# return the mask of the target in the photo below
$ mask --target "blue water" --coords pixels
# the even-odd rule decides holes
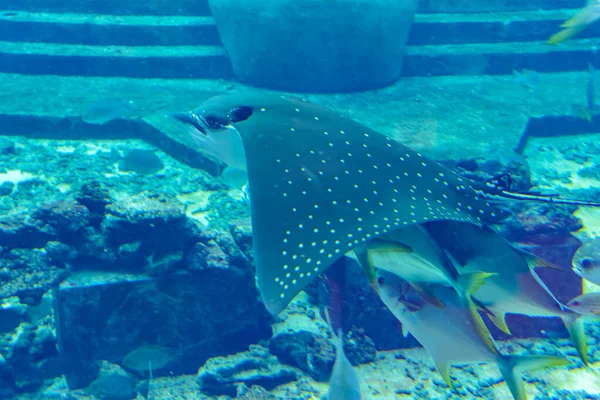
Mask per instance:
[[[575,271],[577,250],[599,237],[597,200],[600,187],[596,77],[600,6],[580,0],[489,1],[409,0],[272,1],[236,0],[73,1],[5,0],[0,8],[0,399],[305,399],[348,398],[359,386],[362,399],[526,398],[507,386],[497,366],[505,356],[555,356],[543,369],[521,374],[529,399],[587,399],[600,397],[597,316],[593,266],[584,280]],[[418,265],[391,306],[381,300],[376,271],[351,252],[366,248],[376,269],[384,269],[378,251],[389,254],[401,275]],[[461,298],[461,276],[494,268],[497,297],[490,283]],[[396,230],[415,224],[430,230],[424,240],[431,252],[390,239]],[[442,349],[456,349],[459,356],[475,352],[480,359],[450,362],[451,389],[433,359]],[[492,230],[504,247],[486,234],[452,234],[452,225],[430,221],[464,219]],[[423,330],[409,333],[392,311],[401,306],[412,319],[433,313]],[[510,335],[495,326],[504,302],[517,302],[505,319]],[[447,334],[433,347],[418,342],[437,328]],[[473,299],[484,324],[475,331],[467,307]],[[344,363],[333,332],[340,329],[345,339],[344,353],[353,368]],[[564,321],[586,321],[569,332]],[[556,205],[558,199],[577,199],[581,203]],[[591,247],[589,266],[599,257]],[[529,273],[525,260],[540,267]],[[224,93],[234,100],[213,100]]]

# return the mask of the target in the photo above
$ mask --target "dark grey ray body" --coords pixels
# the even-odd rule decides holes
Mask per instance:
[[[253,115],[233,124],[240,134],[244,144],[248,168],[254,246],[258,285],[266,307],[273,313],[278,313],[314,278],[345,253],[363,242],[401,226],[441,219],[451,219],[476,223],[493,222],[503,218],[502,211],[475,192],[485,192],[486,186],[460,177],[439,164],[369,128],[320,106],[287,96],[254,94],[216,96],[192,112],[197,115],[226,119],[232,110],[241,107],[251,107]]]

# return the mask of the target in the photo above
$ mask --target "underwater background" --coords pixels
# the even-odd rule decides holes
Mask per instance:
[[[0,399],[600,399],[600,269],[600,141],[595,68],[599,67],[600,2],[592,0],[168,0],[0,0]],[[299,242],[294,253],[311,269],[297,269],[298,287],[293,268],[273,271],[267,261],[286,251],[276,233],[282,229]],[[345,178],[356,197],[339,197],[354,220],[316,204],[338,189],[323,182]],[[499,201],[506,218],[488,223],[464,203],[460,193],[471,190],[492,209]],[[360,236],[367,219],[389,206],[390,215],[406,212],[407,220],[385,216],[375,232]],[[443,178],[452,169],[459,182],[446,193],[420,183],[422,178],[448,185]],[[306,205],[315,229],[303,236],[294,214]],[[348,239],[321,263],[309,250]],[[392,237],[393,230],[416,224],[424,229],[405,239]],[[420,157],[411,167],[386,163],[388,149],[398,159]],[[322,170],[308,168],[303,149],[318,154]],[[382,186],[406,179],[415,179],[389,196]],[[210,100],[225,93],[235,108]],[[426,258],[418,250],[422,243],[434,244]],[[507,294],[489,301],[484,297],[494,289]],[[308,182],[305,188],[287,174],[290,170]],[[304,135],[290,141],[290,129]],[[417,271],[408,278],[404,263]],[[342,235],[342,223],[355,233]],[[278,111],[289,105],[292,115]],[[443,358],[446,348],[456,353]]]

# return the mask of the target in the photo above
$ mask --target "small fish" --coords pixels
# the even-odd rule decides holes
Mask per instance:
[[[583,294],[573,299],[567,303],[567,306],[574,311],[582,315],[590,317],[600,317],[600,292],[594,292],[590,293]]]
[[[326,397],[327,400],[361,400],[360,382],[357,374],[354,368],[346,356],[344,350],[344,343],[343,334],[341,329],[334,335],[336,347],[336,357],[329,383],[329,387]],[[325,308],[325,314],[328,324],[332,330],[334,329],[329,318],[327,310]]]
[[[522,86],[533,91],[539,88],[541,83],[540,76],[538,72],[533,70],[523,69],[519,71],[513,69],[513,76],[516,82]]]
[[[553,35],[552,35],[548,41],[549,44],[558,44],[571,38],[578,34],[600,18],[600,0],[587,0],[586,6],[579,11],[575,16],[561,25],[564,29]]]
[[[575,273],[585,279],[600,286],[600,238],[596,238],[591,241],[584,244],[576,251],[572,259],[572,268]]]
[[[497,223],[509,214],[497,202],[511,200],[524,200],[598,206],[595,202],[560,199],[556,197],[511,191],[506,174],[486,182],[475,182],[459,176],[451,170],[380,133],[328,109],[301,99],[284,95],[256,93],[218,95],[209,99],[192,112],[170,115],[194,129],[190,134],[224,150],[215,151],[230,166],[247,169],[257,282],[265,306],[273,314],[279,313],[308,284],[347,252],[371,239],[403,226],[441,219],[455,219],[481,224]]]
[[[586,119],[588,122],[592,122],[595,113],[598,107],[598,105],[595,100],[595,91],[596,83],[595,70],[593,65],[589,64],[589,72],[587,81],[586,86],[586,101],[585,105],[572,105],[572,111],[573,109],[572,115],[578,118]]]
[[[596,86],[595,81],[596,75],[595,70],[592,64],[588,65],[589,72],[588,79],[586,87],[586,101],[587,107],[590,112],[593,112],[596,106],[595,99],[595,88]]]
[[[523,371],[565,365],[569,362],[562,358],[550,356],[532,356],[528,355],[508,356],[500,354],[491,335],[480,317],[475,327],[468,312],[453,289],[441,286],[435,286],[435,295],[445,303],[445,308],[439,308],[425,301],[421,297],[409,284],[393,274],[382,270],[378,270],[378,282],[382,300],[403,325],[403,330],[407,330],[418,340],[435,362],[445,382],[453,388],[450,372],[451,364],[468,363],[493,362],[497,364],[515,400],[523,400],[527,398],[525,388],[520,376]],[[482,339],[481,332],[487,336],[487,340]],[[491,348],[486,342],[492,343]]]
[[[571,336],[572,341],[584,363],[588,364],[587,343],[583,322],[579,314],[570,310],[559,302],[535,272],[537,267],[557,268],[549,263],[525,251],[516,248],[491,229],[454,221],[437,221],[426,224],[428,231],[435,239],[440,247],[444,248],[460,274],[482,271],[492,274],[472,296],[490,312],[488,316],[497,327],[505,333],[510,334],[510,330],[505,321],[505,315],[509,313],[543,317],[561,317]]]
[[[118,165],[120,171],[125,171],[134,172],[141,175],[150,175],[163,169],[164,165],[160,158],[156,155],[154,151],[139,149],[134,149],[128,151],[124,157],[119,161]]]
[[[122,361],[122,365],[129,369],[142,373],[151,372],[153,367],[155,371],[164,367],[173,359],[174,355],[173,351],[167,347],[155,345],[143,345],[133,350],[124,357]]]
[[[486,272],[475,272],[467,274],[458,274],[443,250],[438,246],[423,226],[419,225],[411,225],[370,241],[357,249],[366,248],[367,258],[357,257],[360,265],[367,271],[378,269],[382,269],[392,273],[406,281],[427,301],[438,307],[444,307],[443,302],[434,295],[435,284],[454,288],[465,308],[472,312],[472,317],[475,321],[480,318],[478,309],[471,297],[471,293],[480,287],[485,279],[493,275]]]
[[[83,115],[82,119],[85,123],[101,125],[107,123],[116,119],[128,117],[135,111],[134,109],[135,103],[130,100],[125,100],[117,98],[111,98],[98,101],[92,104]]]

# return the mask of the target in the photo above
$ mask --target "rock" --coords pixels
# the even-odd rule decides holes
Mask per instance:
[[[237,387],[237,394],[236,399],[243,400],[279,400],[276,396],[271,394],[261,387],[256,385],[249,388],[246,385],[242,384]]]
[[[30,249],[13,249],[3,256],[0,260],[0,298],[6,298],[14,296],[18,296],[21,302],[28,304],[38,304],[43,294],[64,279],[68,274],[67,270],[61,269],[51,264],[46,253],[42,250]]]
[[[48,186],[48,184],[45,180],[35,177],[37,178],[33,178],[22,180],[17,183],[17,187],[18,193],[27,196],[31,196],[37,193],[42,191],[44,187]]]
[[[13,248],[17,247],[26,248],[41,248],[50,240],[55,239],[55,234],[44,231],[42,224],[24,213],[0,217],[0,242],[4,248]]]
[[[27,306],[20,303],[17,296],[4,299],[0,305],[0,333],[9,332],[16,328],[24,319],[25,315],[27,311]]]
[[[88,273],[81,278],[76,274],[60,286],[60,302],[58,312],[65,357],[88,364],[101,359],[120,360],[141,346],[157,346],[170,349],[174,357],[164,371],[154,371],[155,378],[170,373],[177,374],[194,374],[207,359],[246,350],[249,345],[269,338],[272,334],[270,323],[272,319],[260,301],[254,281],[254,276],[248,272],[234,267],[226,269],[206,268],[198,272],[182,271],[162,275],[158,278],[149,278],[138,274]],[[85,377],[77,376],[80,372],[78,367],[69,379],[72,388],[82,387]],[[116,340],[120,346],[112,345]],[[90,342],[90,337],[97,338]]]
[[[507,239],[514,242],[518,242],[538,244],[551,244],[557,241],[561,242],[573,232],[577,231],[583,227],[581,221],[572,213],[578,210],[576,206],[548,204],[543,203],[531,204],[524,204],[515,204],[515,213],[508,218],[499,228],[499,232]]]
[[[112,202],[111,198],[108,191],[103,184],[97,181],[92,181],[82,185],[81,189],[76,199],[81,204],[88,208],[91,213],[99,214],[103,215],[105,211],[106,206]]]
[[[242,269],[249,270],[252,274],[256,273],[254,267],[250,260],[246,255],[239,247],[229,232],[219,232],[216,237],[215,241],[222,250],[229,260],[230,264]]]
[[[226,357],[218,357],[208,360],[198,371],[197,381],[203,394],[219,396],[224,395],[235,397],[238,391],[236,387],[258,385],[270,391],[275,387],[297,380],[297,373],[293,369],[280,364],[275,356],[271,355],[267,349],[256,345],[251,345],[248,352],[240,353]],[[245,392],[244,396],[250,396],[249,392]],[[253,399],[256,397],[243,397]]]
[[[346,92],[373,89],[389,85],[400,77],[408,34],[417,6],[418,0],[340,0],[330,1],[325,9],[319,0],[304,1],[286,0],[267,2],[260,0],[210,0],[209,4],[217,25],[221,40],[230,57],[236,78],[245,83],[274,89],[303,92]]]
[[[146,255],[153,254],[168,253],[185,248],[202,239],[202,231],[196,223],[185,215],[183,204],[171,197],[155,194],[144,193],[133,196],[128,196],[112,203],[106,207],[106,217],[102,223],[102,231],[109,243],[117,246],[143,238],[141,251]]]
[[[117,254],[120,260],[129,261],[138,261],[143,258],[144,254],[141,250],[142,242],[138,240],[130,243],[123,243],[118,247]]]
[[[147,262],[144,268],[145,271],[148,275],[157,277],[173,273],[181,267],[183,262],[184,257],[182,251],[175,251],[177,252],[170,253],[163,255],[159,258],[154,257],[150,257]]]
[[[577,173],[580,177],[585,178],[594,179],[592,180],[597,180],[600,178],[600,174],[598,170],[598,166],[599,165],[595,164],[594,165],[585,167],[578,170]]]
[[[0,398],[5,399],[11,399],[16,398],[16,393],[17,389],[11,374],[10,368],[4,356],[0,353]]]
[[[63,266],[68,262],[72,260],[76,257],[77,253],[75,249],[71,246],[62,243],[57,241],[51,241],[46,244],[45,249],[47,254],[53,261],[59,263]]]
[[[52,317],[47,317],[39,321],[38,325],[27,323],[22,323],[16,332],[6,357],[6,362],[10,369],[15,385],[20,389],[26,391],[33,391],[41,386],[47,374],[52,373],[58,374],[58,371],[49,371],[52,361],[56,360],[58,356],[57,343],[52,326]]]
[[[201,270],[207,268],[218,268],[225,269],[229,268],[229,259],[221,247],[216,244],[212,239],[207,244],[201,243],[197,243],[187,256],[186,263],[187,267],[192,270]]]
[[[112,364],[106,361],[101,361],[98,376],[90,385],[87,390],[91,394],[99,399],[114,400],[128,400],[136,397],[136,392],[137,380],[116,364]]]
[[[238,248],[251,265],[254,265],[252,233],[251,223],[250,219],[245,219],[243,220],[236,220],[231,223],[229,228],[231,236]]]
[[[108,243],[107,237],[97,228],[93,226],[88,226],[83,230],[81,241],[77,246],[78,256],[74,261],[74,263],[83,268],[89,268],[90,266],[95,264],[103,269],[114,266],[118,258],[116,251],[118,251],[118,247]]]
[[[0,155],[7,155],[14,154],[16,149],[15,148],[15,142],[4,138],[0,138]]]
[[[358,328],[351,331],[346,337],[344,349],[347,357],[351,364],[356,366],[360,364],[369,363],[375,361],[376,353],[377,352],[374,341],[369,337],[364,334],[364,329]]]
[[[41,398],[50,400],[52,399],[61,400],[76,400],[78,397],[73,394],[69,389],[66,379],[62,376],[60,377],[54,378],[53,383],[45,387],[41,393]]]
[[[66,200],[49,203],[44,205],[33,213],[33,217],[43,225],[43,229],[48,233],[56,236],[66,243],[78,242],[81,239],[79,234],[90,222],[90,212],[86,207],[73,200]]]
[[[327,339],[319,335],[312,332],[302,331],[291,333],[282,333],[272,338],[269,343],[270,352],[276,356],[283,363],[297,367],[307,373],[313,378],[318,381],[327,381],[331,373],[335,361],[336,353],[334,345]]]
[[[7,196],[11,194],[15,186],[13,182],[7,181],[6,181],[1,184],[0,185],[0,196]]]

